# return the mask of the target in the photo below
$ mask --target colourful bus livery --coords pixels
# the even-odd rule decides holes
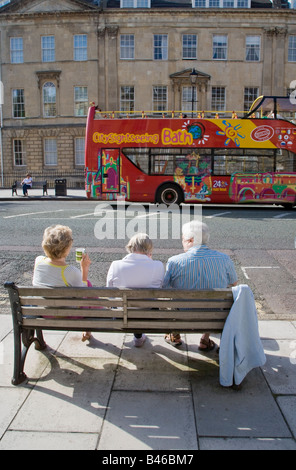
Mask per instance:
[[[173,117],[130,117],[118,118],[97,116],[96,109],[93,105],[89,110],[86,133],[86,145],[85,160],[87,197],[100,200],[116,200],[120,195],[128,201],[173,204],[178,203],[256,203],[279,204],[292,208],[296,203],[296,127],[292,120],[274,118],[270,119],[255,116],[239,119],[235,118]],[[272,101],[278,108],[281,98],[277,100],[273,97]]]

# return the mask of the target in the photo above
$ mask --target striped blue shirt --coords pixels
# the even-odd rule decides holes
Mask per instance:
[[[221,288],[225,288],[238,281],[234,265],[229,256],[220,252],[211,249],[204,245],[200,245],[192,248],[186,252],[172,257],[168,260],[163,284],[163,288],[173,287],[171,288],[195,289],[199,290],[204,289]]]

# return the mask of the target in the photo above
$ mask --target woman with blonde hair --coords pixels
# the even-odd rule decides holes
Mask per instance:
[[[46,256],[38,256],[35,260],[33,279],[33,286],[38,287],[63,287],[67,286],[76,287],[87,287],[89,283],[88,278],[89,269],[91,262],[88,254],[83,254],[80,264],[80,269],[67,263],[66,259],[70,252],[73,244],[72,231],[69,227],[61,225],[55,225],[46,228],[43,236],[42,247]],[[89,332],[85,332],[82,338],[83,341],[90,339],[91,335]]]

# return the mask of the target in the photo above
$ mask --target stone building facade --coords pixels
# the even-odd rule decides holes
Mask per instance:
[[[287,8],[273,8],[269,0],[227,0],[170,0],[110,0],[104,1],[60,0],[13,0],[0,2],[1,60],[0,67],[4,101],[2,108],[1,146],[1,184],[8,187],[13,179],[19,179],[29,170],[36,178],[42,176],[50,182],[57,177],[67,177],[70,185],[82,184],[83,178],[83,157],[86,116],[89,103],[94,102],[104,111],[140,111],[161,112],[165,110],[189,112],[208,111],[220,112],[221,117],[234,110],[241,115],[258,95],[285,95],[296,75],[296,10]],[[197,81],[192,85],[192,71]]]

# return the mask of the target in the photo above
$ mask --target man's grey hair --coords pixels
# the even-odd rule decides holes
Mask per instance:
[[[182,234],[184,239],[186,240],[193,239],[193,246],[195,246],[208,243],[210,236],[209,229],[207,225],[206,224],[196,220],[187,223],[182,226]]]
[[[137,233],[130,239],[126,247],[127,251],[130,253],[138,253],[145,254],[147,255],[151,253],[153,248],[153,244],[151,240],[147,234],[145,233]]]

